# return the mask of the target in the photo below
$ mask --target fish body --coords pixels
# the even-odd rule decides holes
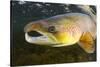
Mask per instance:
[[[46,45],[54,47],[59,47],[64,46],[75,45],[73,44],[78,43],[80,47],[84,49],[87,53],[92,53],[95,51],[94,42],[95,38],[96,40],[96,22],[94,22],[94,19],[93,19],[88,15],[80,13],[67,13],[69,14],[65,14],[59,15],[45,19],[31,22],[25,26],[24,30],[25,32],[25,38],[27,42],[40,45]],[[33,33],[32,34],[32,35],[29,34]],[[39,35],[34,35],[37,34]]]

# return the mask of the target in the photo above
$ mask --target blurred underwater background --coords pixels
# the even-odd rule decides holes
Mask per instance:
[[[11,34],[11,66],[17,66],[34,65],[51,64],[69,63],[78,62],[85,62],[96,61],[96,50],[94,53],[90,54],[87,53],[76,44],[71,46],[65,47],[57,47],[41,46],[37,45],[28,43],[25,41],[24,34],[24,29],[25,25],[32,21],[34,21],[47,18],[57,15],[62,14],[71,13],[69,12],[73,12],[86,13],[81,10],[82,9],[77,8],[77,5],[73,4],[67,4],[69,5],[65,4],[55,3],[37,2],[21,1],[14,1],[12,0],[10,4],[11,4]],[[96,12],[96,7],[93,5],[91,5],[91,9],[92,7],[95,12]],[[96,41],[95,42],[96,44]]]

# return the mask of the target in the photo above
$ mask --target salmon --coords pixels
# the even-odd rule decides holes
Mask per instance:
[[[95,45],[94,41],[96,38],[96,17],[91,11],[90,7],[88,6],[81,6],[82,9],[88,13],[90,14],[76,13],[70,13],[58,15],[48,18],[35,21],[31,22],[25,26],[24,30],[25,34],[25,40],[29,43],[40,45],[50,46],[53,47],[57,47],[68,46],[73,45],[77,43],[78,43],[78,44],[85,52],[89,53],[93,53],[95,50]],[[89,7],[86,9],[84,8]]]

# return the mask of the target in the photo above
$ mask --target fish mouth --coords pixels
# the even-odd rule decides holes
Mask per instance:
[[[25,40],[29,43],[40,45],[48,45],[46,44],[51,45],[58,44],[59,42],[57,40],[52,34],[48,33],[35,30],[34,31],[28,32],[25,33]]]

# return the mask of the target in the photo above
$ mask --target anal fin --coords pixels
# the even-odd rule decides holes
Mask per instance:
[[[93,53],[95,50],[95,46],[93,38],[90,32],[87,32],[83,33],[80,39],[78,44],[79,44],[80,47],[83,48],[84,51],[88,53]]]

